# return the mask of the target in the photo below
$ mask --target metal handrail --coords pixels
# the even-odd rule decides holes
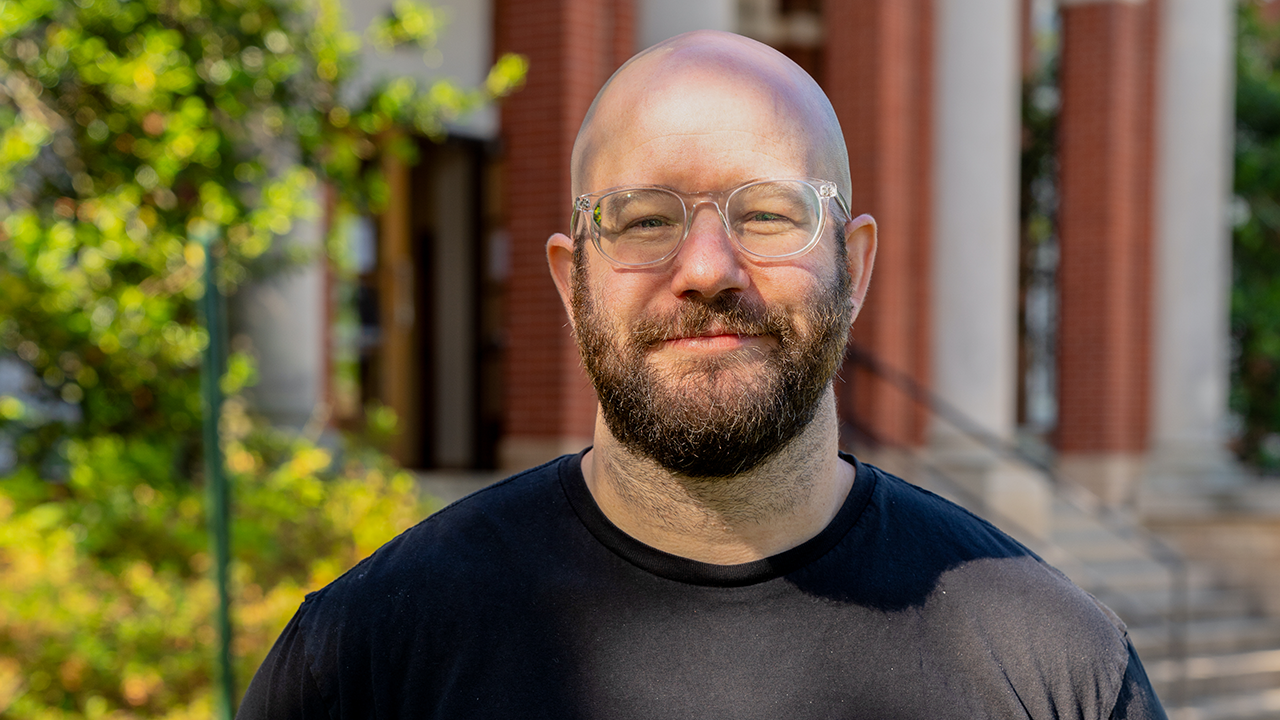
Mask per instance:
[[[1059,493],[1067,486],[1051,464],[1034,456],[1015,443],[1004,439],[985,429],[982,424],[907,373],[886,363],[855,342],[849,342],[845,359],[865,369],[894,387],[931,414],[945,421],[966,436],[995,455],[1023,463],[1042,473]],[[1185,708],[1188,673],[1188,650],[1187,626],[1190,621],[1189,570],[1187,561],[1177,549],[1141,526],[1133,523],[1121,523],[1113,514],[1101,512],[1097,504],[1086,505],[1062,494],[1066,500],[1118,535],[1130,537],[1141,544],[1150,558],[1167,569],[1170,577],[1169,655],[1177,664],[1177,681],[1172,684],[1173,690],[1170,707]],[[971,494],[933,463],[923,463],[934,473],[965,494]],[[878,444],[890,445],[867,428],[854,425],[858,431]],[[1113,590],[1104,580],[1098,580],[1100,587]],[[918,455],[913,448],[901,446],[906,450]]]

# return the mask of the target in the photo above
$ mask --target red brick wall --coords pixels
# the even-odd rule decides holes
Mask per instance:
[[[851,208],[854,214],[868,212],[878,220],[879,246],[870,290],[853,334],[853,342],[885,364],[914,376],[916,380],[927,385],[930,372],[930,266],[932,231],[933,0],[850,0],[823,3],[826,34],[823,84],[838,115],[849,148],[852,179]],[[918,445],[923,442],[926,416],[904,393],[863,369],[847,364],[842,374],[845,382],[838,390],[842,415],[877,439],[894,444]]]
[[[1059,419],[1056,444],[1063,453],[1137,452],[1147,445],[1149,403],[1152,201],[1152,165],[1154,149],[1154,75],[1157,2],[1141,3],[1094,3],[1063,8],[1062,103],[1060,126],[1061,200],[1059,215],[1060,242]]]
[[[582,370],[562,306],[548,273],[544,248],[550,234],[567,231],[571,204],[569,171],[571,148],[579,126],[596,92],[617,66],[634,52],[635,22],[632,0],[498,0],[495,11],[498,50],[522,53],[530,62],[526,86],[502,104],[503,139],[507,165],[504,194],[511,241],[511,271],[507,295],[507,341],[505,357],[505,437],[523,439],[591,437],[596,396]]]
[[[1261,15],[1266,21],[1274,23],[1280,23],[1280,0],[1259,0],[1259,4],[1261,8]]]

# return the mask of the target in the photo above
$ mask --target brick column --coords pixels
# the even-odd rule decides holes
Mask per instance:
[[[933,8],[932,0],[847,0],[822,3],[826,35],[823,84],[840,120],[850,155],[853,214],[869,212],[878,220],[879,244],[873,280],[863,309],[854,329],[852,342],[883,364],[927,384],[929,369],[930,312],[929,303],[932,192]],[[925,415],[902,391],[856,363],[846,363],[838,391],[842,419],[873,439],[891,445],[919,446],[924,440]]]
[[[497,48],[524,54],[530,63],[526,86],[502,104],[503,138],[506,156],[505,195],[511,242],[509,282],[507,292],[505,366],[505,424],[499,463],[507,470],[530,465],[590,444],[597,404],[568,329],[568,321],[549,275],[544,248],[550,234],[567,231],[571,205],[569,167],[573,142],[587,109],[604,80],[634,51],[635,20],[632,0],[500,0],[495,7]]]
[[[1059,224],[1060,241],[1059,418],[1056,438],[1063,475],[1095,491],[1105,503],[1120,504],[1132,499],[1148,434],[1150,340],[1151,252],[1155,13],[1156,0],[1144,2],[1093,2],[1064,4],[1061,76],[1062,108],[1060,123],[1061,197]]]

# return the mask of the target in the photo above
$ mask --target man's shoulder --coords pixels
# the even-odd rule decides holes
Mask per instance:
[[[878,548],[861,561],[874,565],[873,574],[897,578],[897,582],[884,584],[885,591],[898,594],[888,602],[893,605],[939,604],[953,613],[961,603],[967,613],[986,622],[1023,621],[1049,630],[1060,626],[1059,619],[1084,624],[1107,636],[1124,635],[1126,629],[1117,616],[1021,542],[974,513],[945,498],[872,466],[865,466],[876,484],[859,528],[863,541]]]
[[[873,484],[868,510],[864,514],[865,521],[874,525],[882,536],[890,537],[899,544],[926,552],[947,556],[957,561],[971,557],[1000,556],[1036,556],[1030,549],[985,519],[966,508],[929,490],[872,465],[860,462],[860,467],[865,469],[865,478]],[[861,472],[858,480],[865,480]]]
[[[876,484],[861,523],[854,529],[864,556],[846,556],[842,562],[863,564],[858,578],[879,580],[841,589],[852,599],[894,615],[908,617],[937,657],[957,658],[961,665],[979,663],[981,658],[996,658],[1000,675],[1020,690],[1027,705],[1044,708],[1032,716],[1053,716],[1054,698],[1071,697],[1080,678],[1082,657],[1097,685],[1115,698],[1131,662],[1126,626],[1115,614],[1023,544],[961,506],[878,469],[868,468],[867,478]],[[967,668],[956,666],[955,673],[964,673]]]
[[[548,551],[543,538],[562,538],[572,519],[560,482],[561,473],[575,471],[574,456],[566,456],[512,476],[448,505],[390,541],[328,585],[308,595],[280,637],[246,695],[247,717],[276,717],[269,707],[274,697],[285,705],[313,703],[323,715],[344,704],[363,709],[372,705],[372,698],[387,691],[369,675],[352,669],[377,667],[388,673],[422,667],[424,648],[454,647],[457,638],[475,638],[492,629],[485,624],[498,608],[518,606],[519,593],[538,572],[540,556]]]
[[[566,506],[559,477],[576,458],[566,455],[496,482],[446,506],[383,545],[330,584],[308,596],[308,604],[343,607],[355,603],[429,599],[439,593],[420,593],[422,589],[451,587],[460,577],[504,572],[528,560],[522,549],[528,547],[527,539],[548,534],[548,526],[564,522]]]

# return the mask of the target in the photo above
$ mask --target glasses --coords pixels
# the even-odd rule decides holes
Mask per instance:
[[[658,264],[674,256],[687,236],[697,208],[704,204],[714,204],[727,233],[744,253],[761,259],[779,259],[803,254],[817,244],[825,220],[827,200],[834,199],[847,217],[849,211],[833,182],[813,179],[771,179],[750,182],[735,188],[717,192],[684,193],[661,187],[651,186],[612,189],[578,196],[575,201],[570,231],[577,237],[579,218],[586,217],[592,241],[601,254],[619,266],[640,267]]]

